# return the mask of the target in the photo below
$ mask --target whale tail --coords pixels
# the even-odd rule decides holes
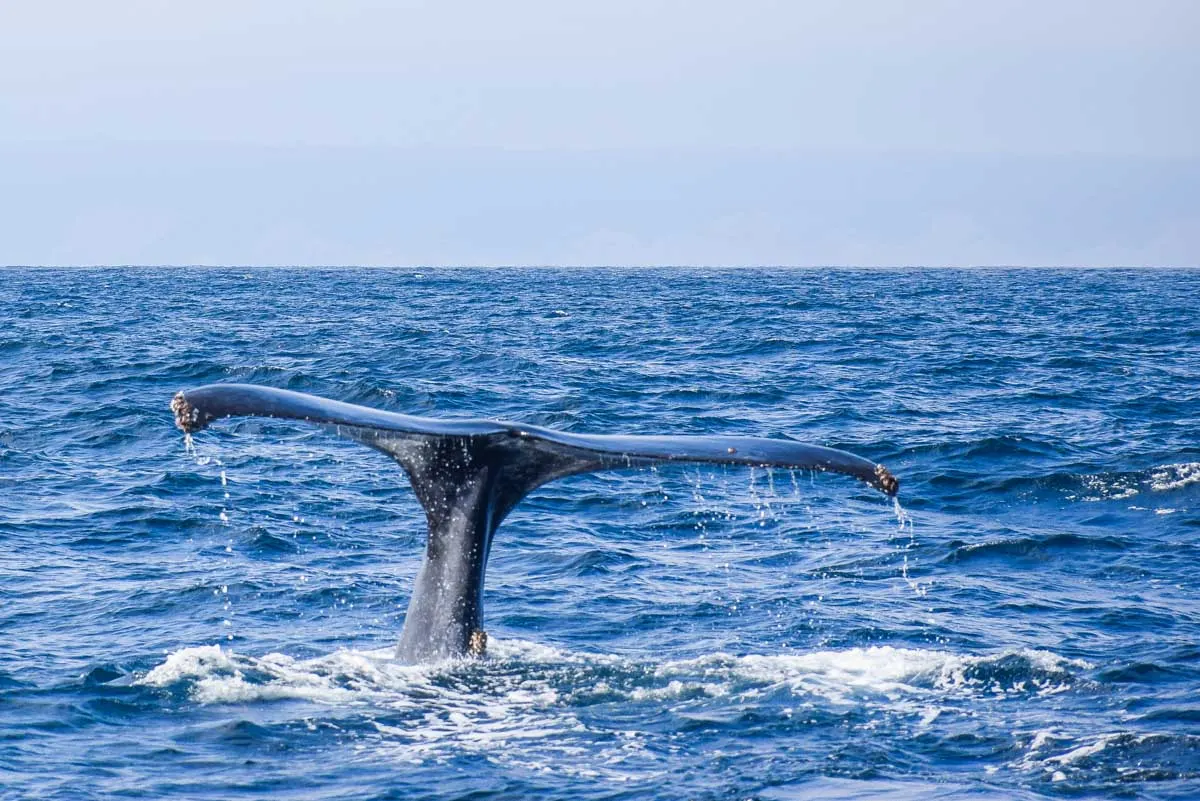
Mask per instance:
[[[391,456],[405,470],[428,521],[426,554],[417,578],[397,650],[398,658],[411,663],[483,652],[487,640],[482,628],[482,594],[487,561],[494,533],[504,518],[529,492],[552,480],[574,474],[679,461],[806,469],[850,475],[892,497],[898,492],[898,480],[883,466],[843,451],[786,440],[715,436],[643,436],[574,434],[535,426],[488,420],[445,420],[392,413],[291,391],[253,385],[216,384],[176,394],[171,404],[178,427],[188,434],[203,429],[214,420],[234,416],[258,416],[302,420],[322,425]]]

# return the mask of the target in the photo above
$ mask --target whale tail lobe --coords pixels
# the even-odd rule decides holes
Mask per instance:
[[[235,416],[258,416],[302,420],[322,425],[391,456],[405,470],[428,521],[427,550],[415,584],[398,647],[397,657],[410,663],[482,652],[487,639],[482,629],[482,597],[486,565],[494,533],[507,514],[531,491],[550,481],[573,474],[678,461],[787,467],[848,474],[893,497],[898,492],[898,482],[886,468],[844,451],[785,440],[742,437],[586,435],[493,420],[449,420],[397,414],[290,391],[254,385],[218,384],[178,393],[171,403],[178,427],[188,434],[202,429],[216,419]]]

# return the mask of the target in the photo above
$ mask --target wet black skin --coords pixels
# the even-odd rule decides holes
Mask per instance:
[[[488,556],[496,529],[522,498],[537,487],[562,476],[601,470],[637,468],[663,462],[684,461],[817,470],[850,475],[893,497],[899,482],[883,466],[843,451],[782,439],[712,436],[640,436],[576,434],[520,424],[486,420],[449,420],[397,414],[290,391],[252,385],[218,384],[178,393],[171,404],[178,427],[189,433],[203,429],[215,419],[237,416],[259,416],[310,421],[389,454],[405,470],[428,519],[428,537],[425,557],[417,577],[397,650],[398,658],[411,664],[482,653],[487,640],[482,629],[482,596]]]

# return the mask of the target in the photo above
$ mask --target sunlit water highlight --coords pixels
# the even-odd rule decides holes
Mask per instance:
[[[997,798],[1063,796],[1192,798],[1200,794],[1200,610],[1196,564],[1200,526],[1200,273],[1055,271],[364,271],[0,270],[0,798]],[[889,465],[902,479],[902,507],[848,479],[798,472],[686,467],[574,477],[537,490],[501,529],[488,572],[489,659],[407,667],[391,658],[423,542],[423,518],[399,470],[380,455],[305,426],[253,419],[220,424],[185,447],[166,406],[175,389],[217,381],[253,381],[416,414],[495,416],[580,431],[781,434],[852,450]]]

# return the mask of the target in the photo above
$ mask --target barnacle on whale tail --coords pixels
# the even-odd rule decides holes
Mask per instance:
[[[899,481],[886,467],[878,463],[875,467],[875,475],[877,486],[890,496],[894,496],[898,493]]]
[[[177,427],[185,433],[189,434],[204,428],[208,420],[201,420],[200,412],[186,398],[184,392],[180,391],[172,399],[170,407],[174,414]]]

